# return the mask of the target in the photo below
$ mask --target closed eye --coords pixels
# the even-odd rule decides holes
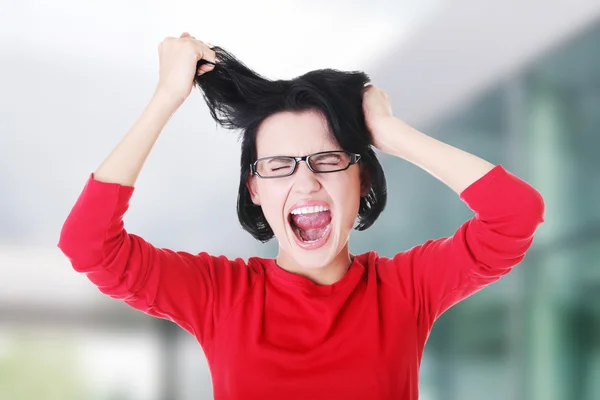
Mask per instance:
[[[315,159],[311,160],[316,164],[321,165],[336,165],[340,164],[342,160],[341,159],[338,155],[323,155],[325,156],[320,156]]]

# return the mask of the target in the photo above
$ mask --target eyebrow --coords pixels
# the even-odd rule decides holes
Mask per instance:
[[[275,161],[278,159],[283,159],[288,160],[293,158],[293,156],[270,156],[268,157],[263,157],[263,159],[267,159],[268,162]]]
[[[347,151],[341,148],[335,148],[333,149],[327,149],[315,151],[311,152],[307,154],[297,155],[286,155],[278,154],[280,155],[267,156],[257,157],[257,159],[278,158],[289,158],[302,157],[310,155],[315,155],[321,153],[337,151],[342,152]]]

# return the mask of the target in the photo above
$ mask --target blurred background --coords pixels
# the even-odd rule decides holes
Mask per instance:
[[[203,41],[225,47],[258,72],[271,78],[290,78],[316,68],[362,69],[391,96],[395,114],[424,132],[503,166],[533,184],[546,198],[546,218],[526,259],[507,277],[449,310],[436,324],[426,348],[421,371],[421,399],[428,400],[514,399],[521,400],[600,400],[600,10],[598,0],[504,1],[461,0],[243,1],[150,1],[0,0],[0,28],[0,399],[184,400],[212,398],[210,375],[202,350],[192,337],[171,323],[147,316],[101,294],[84,276],[77,274],[56,247],[61,226],[89,175],[136,120],[152,94],[157,77],[157,44],[165,37],[188,31]],[[261,245],[239,227],[235,211],[239,159],[238,133],[217,129],[196,89],[167,126],[142,173],[126,219],[127,228],[158,246],[239,257],[276,255],[276,243]],[[389,186],[389,203],[381,219],[367,232],[351,234],[351,251],[357,253],[373,249],[387,257],[429,239],[450,235],[472,213],[449,188],[407,162],[381,155]]]

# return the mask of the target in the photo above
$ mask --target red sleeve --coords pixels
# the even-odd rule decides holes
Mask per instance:
[[[229,260],[224,257],[216,257],[203,253],[197,255],[165,249],[156,248],[140,237],[129,233],[124,228],[123,217],[135,188],[118,184],[98,182],[91,176],[64,224],[60,236],[58,246],[68,258],[76,271],[86,274],[89,279],[102,292],[152,316],[171,320],[195,336],[204,344],[211,340],[220,316],[242,297],[252,284],[256,274],[241,259]]]
[[[543,221],[544,207],[543,198],[533,187],[505,170],[499,165],[462,192],[460,198],[474,211],[475,216],[460,226],[453,236],[429,241],[397,255],[393,259],[384,260],[386,271],[392,275],[397,282],[402,293],[414,308],[419,324],[428,332],[434,322],[444,311],[510,272],[513,267],[522,261],[533,240],[534,232]]]

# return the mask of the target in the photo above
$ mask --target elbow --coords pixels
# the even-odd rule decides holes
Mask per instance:
[[[83,272],[92,266],[102,263],[103,245],[103,241],[93,239],[92,235],[88,232],[82,224],[70,217],[65,222],[60,231],[57,246],[70,262],[74,269],[79,272]]]
[[[539,226],[544,222],[545,204],[542,195],[533,188],[525,195],[512,197],[513,205],[502,217],[489,221],[473,220],[465,233],[466,246],[469,248],[472,260],[480,265],[482,274],[487,275],[505,274],[522,261],[533,244],[535,234]]]
[[[506,218],[502,218],[491,223],[472,224],[466,234],[466,241],[474,259],[483,266],[492,270],[498,269],[507,271],[522,261],[533,244],[536,231],[544,221],[545,206],[544,200],[540,194],[536,192],[530,196],[524,197],[519,201],[520,206],[517,212],[511,213]]]
[[[67,219],[62,226],[59,235],[58,239],[57,246],[61,251],[67,258],[71,259],[72,254],[76,252],[77,248],[79,247],[77,242],[78,235],[75,233],[72,225],[70,219]]]
[[[544,222],[545,216],[545,202],[543,197],[535,188],[530,195],[522,201],[521,214],[521,219],[525,236],[532,237],[540,225]]]
[[[541,194],[538,191],[537,197],[538,195],[538,210],[540,223],[544,222],[545,214],[545,202]]]

